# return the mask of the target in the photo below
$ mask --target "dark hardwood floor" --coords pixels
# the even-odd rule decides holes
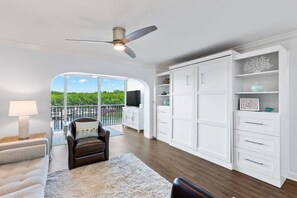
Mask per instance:
[[[234,197],[239,198],[297,198],[297,182],[287,180],[281,189],[265,183],[236,171],[231,171],[212,163],[175,148],[170,146],[167,144],[157,140],[151,140],[144,138],[142,132],[140,134],[133,130],[128,128],[124,128],[124,135],[110,138],[110,157],[126,153],[132,153],[140,159],[146,164],[166,179],[171,182],[178,176],[184,177],[214,194],[215,196],[223,198],[230,198]],[[67,169],[67,146],[57,146],[53,148],[53,159],[50,165],[50,172],[51,172],[63,169]]]

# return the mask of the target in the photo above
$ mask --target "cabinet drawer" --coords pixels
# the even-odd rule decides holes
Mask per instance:
[[[236,169],[247,174],[262,180],[266,177],[274,178],[279,179],[280,177],[280,162],[279,158],[276,158],[253,152],[245,150],[245,149],[236,148],[235,151],[235,163]]]
[[[169,107],[165,107],[159,106],[157,109],[157,116],[160,118],[168,118],[169,120],[170,116],[170,108]]]
[[[235,133],[235,146],[240,148],[245,149],[259,153],[265,154],[266,155],[270,155],[270,156],[279,158],[280,154],[280,141],[279,137],[264,135],[262,135],[255,133],[240,131],[236,130]]]
[[[161,126],[159,126],[158,129],[158,134],[167,135],[169,134],[169,129],[167,128],[165,128]]]
[[[237,111],[235,114],[235,129],[254,132],[269,135],[279,136],[280,134],[279,114],[277,113],[247,112]]]
[[[159,127],[169,129],[170,127],[170,123],[169,119],[158,119],[158,129]]]

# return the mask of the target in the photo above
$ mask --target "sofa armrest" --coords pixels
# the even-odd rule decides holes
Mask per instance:
[[[0,164],[5,164],[23,161],[34,159],[38,158],[43,157],[46,155],[46,145],[44,144],[40,144],[38,145],[28,146],[16,148],[9,149],[3,150],[0,151]]]
[[[37,139],[32,139],[20,141],[11,142],[5,143],[1,143],[0,146],[0,151],[11,149],[18,148],[28,147],[29,146],[40,145],[44,144],[46,147],[46,154],[50,153],[49,152],[49,146],[48,139],[46,138],[35,138]]]

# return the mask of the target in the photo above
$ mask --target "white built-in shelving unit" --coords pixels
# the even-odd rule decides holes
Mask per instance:
[[[286,50],[281,46],[273,46],[265,49],[239,54],[234,57],[234,133],[234,168],[239,171],[259,179],[276,186],[281,187],[287,177],[288,129],[289,131],[288,114],[289,95],[288,62],[288,55]],[[249,73],[245,73],[243,68],[245,64],[253,58],[265,56],[273,66],[267,70],[261,72]],[[241,111],[239,108],[239,102],[240,98],[258,98],[260,110],[255,112],[247,111]],[[256,82],[264,86],[263,91],[253,92],[250,87]],[[265,112],[266,106],[275,109],[271,112]]]
[[[156,133],[157,139],[158,139],[167,143],[169,143],[171,134],[171,126],[170,99],[170,71],[165,71],[167,72],[163,72],[156,75]]]

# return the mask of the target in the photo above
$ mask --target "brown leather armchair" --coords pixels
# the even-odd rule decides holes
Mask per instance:
[[[101,124],[99,121],[98,132],[98,137],[94,137],[82,138],[75,141],[76,133],[76,127],[75,122],[86,122],[97,121],[96,119],[90,118],[80,118],[71,122],[69,126],[69,131],[67,135],[68,149],[68,162],[69,170],[80,166],[97,162],[107,160],[109,159],[109,142],[110,132],[103,129]]]

